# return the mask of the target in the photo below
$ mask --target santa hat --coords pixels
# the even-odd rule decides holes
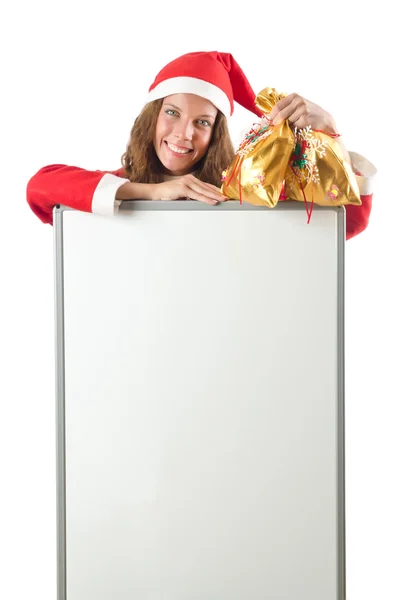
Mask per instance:
[[[225,115],[233,115],[234,101],[261,117],[263,113],[255,104],[256,95],[240,67],[231,54],[212,51],[210,52],[196,52],[183,55],[167,64],[158,74],[149,89],[148,102],[174,94],[183,93],[189,93],[198,95],[209,100]]]

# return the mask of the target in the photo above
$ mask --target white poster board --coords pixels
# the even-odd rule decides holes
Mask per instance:
[[[344,453],[344,209],[315,207],[310,225],[302,204],[287,201],[271,209],[230,202],[212,208],[198,202],[135,202],[123,203],[119,216],[107,218],[60,208],[55,211],[58,450],[58,600],[345,600]]]

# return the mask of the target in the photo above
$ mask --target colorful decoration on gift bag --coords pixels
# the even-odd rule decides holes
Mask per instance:
[[[285,180],[285,189],[287,198],[300,201],[304,201],[309,224],[314,204],[326,206],[338,206],[346,204],[361,204],[360,195],[356,178],[349,164],[344,161],[342,150],[334,139],[341,135],[328,133],[320,130],[313,130],[309,127],[294,130],[295,146],[290,158]],[[309,210],[307,199],[311,202]]]
[[[241,169],[244,158],[253,151],[258,142],[267,138],[272,133],[272,129],[269,126],[269,120],[264,116],[260,123],[254,123],[249,131],[245,135],[243,140],[240,144],[236,153],[237,157],[238,157],[234,164],[233,169],[228,169],[223,172],[222,177],[222,182],[225,182],[224,187],[226,188],[230,183],[234,175],[236,175],[238,183],[238,194],[241,205],[242,203]],[[264,186],[265,178],[265,172],[261,172],[254,174],[245,182],[247,189],[251,189],[257,191]]]
[[[324,141],[314,137],[310,126],[302,129],[295,128],[294,132],[295,142],[295,146],[290,158],[289,165],[286,175],[286,186],[302,192],[309,224],[313,208],[313,199],[309,210],[304,189],[310,183],[316,184],[320,183],[320,178],[316,160],[316,156],[324,157],[326,153],[326,145]]]

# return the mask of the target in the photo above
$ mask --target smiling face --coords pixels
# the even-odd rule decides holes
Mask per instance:
[[[216,107],[209,101],[199,96],[192,94],[176,94],[164,98],[157,121],[155,133],[153,141],[156,153],[166,172],[171,175],[180,176],[190,173],[194,170],[194,165],[205,155],[210,143],[217,113]]]

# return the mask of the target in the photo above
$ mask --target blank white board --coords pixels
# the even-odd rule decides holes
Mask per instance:
[[[123,203],[120,215],[111,219],[61,208],[55,209],[58,448],[58,600],[345,600],[343,308],[344,209],[315,208],[309,225],[302,204],[287,201],[272,210],[231,202],[212,207],[196,202],[134,202]]]

